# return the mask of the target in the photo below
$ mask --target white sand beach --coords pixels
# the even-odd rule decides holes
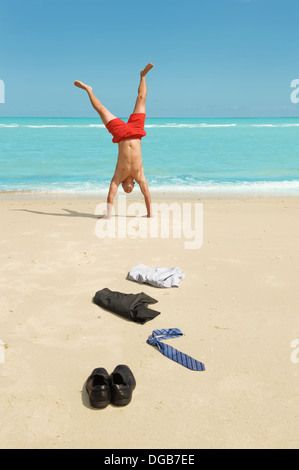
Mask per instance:
[[[1,198],[0,337],[5,345],[5,361],[0,364],[1,422],[0,447],[5,449],[34,448],[166,449],[237,448],[298,448],[299,363],[291,359],[299,356],[290,344],[299,336],[298,320],[299,302],[298,278],[299,272],[299,198],[203,200],[203,245],[197,249],[186,249],[182,238],[147,238],[99,239],[95,232],[97,199],[13,198]],[[94,368],[103,366],[110,374],[118,364],[127,364],[133,372],[137,383],[131,403],[125,407],[111,406],[99,411],[90,407],[84,383]],[[145,292],[159,301],[152,307],[161,312],[155,319],[142,325],[124,319],[100,308],[91,302],[95,292],[105,287],[125,293]],[[191,371],[165,357],[145,341],[155,328],[180,328],[184,334],[182,338],[170,340],[169,344],[203,362],[207,369],[203,372]],[[151,267],[180,267],[186,276],[177,288],[161,289],[126,280],[127,272],[139,262]]]

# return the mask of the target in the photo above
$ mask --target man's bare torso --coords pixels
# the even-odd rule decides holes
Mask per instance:
[[[143,175],[143,166],[141,150],[141,139],[133,139],[119,142],[118,146],[119,146],[118,158],[116,167],[113,179],[119,184],[123,182],[127,177],[131,176],[138,184]]]

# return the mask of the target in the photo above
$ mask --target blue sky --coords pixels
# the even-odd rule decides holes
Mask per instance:
[[[140,70],[150,61],[156,65],[147,78],[148,87],[147,116],[152,117],[299,116],[299,105],[290,101],[290,81],[299,78],[298,44],[299,34],[299,1],[295,0],[154,0],[147,1],[123,0],[104,1],[97,0],[0,0],[0,79],[5,83],[5,103],[0,103],[0,116],[50,116],[96,117],[85,93],[72,85],[75,78],[92,85],[95,93],[107,108],[116,115],[124,117],[131,113],[135,102]]]

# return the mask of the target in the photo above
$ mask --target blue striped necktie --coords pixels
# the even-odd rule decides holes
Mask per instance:
[[[175,338],[183,335],[182,331],[177,328],[173,328],[169,329],[158,329],[153,331],[151,336],[147,339],[147,343],[151,345],[156,346],[162,354],[176,362],[192,370],[199,371],[204,371],[205,369],[204,364],[189,356],[162,342],[163,339]]]

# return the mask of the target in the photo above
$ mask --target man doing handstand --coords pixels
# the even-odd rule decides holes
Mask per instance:
[[[102,104],[94,94],[92,88],[79,81],[74,81],[74,85],[87,91],[92,105],[99,114],[103,123],[107,129],[113,136],[112,143],[118,143],[118,158],[113,178],[112,178],[107,199],[107,218],[111,217],[113,201],[119,187],[120,183],[126,193],[130,193],[133,189],[135,184],[134,179],[139,185],[141,191],[144,197],[147,210],[147,217],[151,217],[151,198],[146,179],[144,175],[141,151],[141,138],[145,136],[144,126],[146,114],[145,109],[147,89],[145,76],[153,66],[150,62],[140,73],[140,82],[134,110],[127,123],[116,117],[106,108]]]

